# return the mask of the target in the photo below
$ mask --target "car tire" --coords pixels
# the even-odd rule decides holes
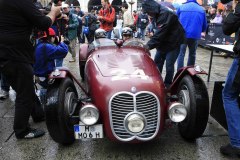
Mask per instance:
[[[185,76],[184,76],[179,85],[178,90],[178,97],[180,102],[184,104],[187,108],[187,112],[188,112],[186,119],[178,124],[178,128],[181,136],[185,139],[190,141],[194,140],[202,135],[205,130],[208,121],[209,111],[209,99],[207,89],[204,83],[200,77],[196,76],[190,77],[192,76],[187,75]]]
[[[73,126],[74,124],[71,118],[71,116],[75,110],[75,109],[77,105],[77,92],[73,82],[70,78],[67,77],[67,78],[59,80],[55,80],[54,84],[50,85],[47,91],[47,102],[45,108],[46,120],[46,124],[50,135],[55,142],[65,145],[68,145],[73,143],[75,139],[74,136],[74,130]]]

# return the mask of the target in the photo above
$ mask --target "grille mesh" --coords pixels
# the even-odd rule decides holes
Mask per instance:
[[[110,117],[112,117],[111,124],[112,122],[112,129],[115,134],[117,137],[119,139],[127,141],[127,140],[133,138],[131,137],[136,137],[141,140],[152,138],[157,131],[157,130],[159,123],[159,117],[158,113],[160,113],[158,109],[161,108],[157,105],[159,105],[157,98],[152,93],[148,92],[141,92],[137,94],[133,94],[129,92],[120,92],[122,93],[115,94],[115,95],[110,102],[110,109],[111,113]],[[125,118],[127,114],[131,113],[132,112],[138,112],[142,113],[145,117],[147,121],[146,127],[144,131],[140,134],[136,136],[137,135],[133,135],[126,130],[124,126],[124,118]]]

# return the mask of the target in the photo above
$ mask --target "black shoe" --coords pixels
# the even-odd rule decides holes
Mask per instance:
[[[220,152],[225,155],[227,155],[233,157],[240,157],[240,148],[237,148],[233,146],[230,144],[223,146],[220,147]]]
[[[44,135],[45,133],[43,130],[30,128],[29,132],[21,139],[31,139],[40,137]]]

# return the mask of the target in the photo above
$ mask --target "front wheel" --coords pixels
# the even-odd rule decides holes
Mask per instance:
[[[77,92],[73,82],[70,78],[67,77],[67,78],[55,81],[54,84],[50,85],[47,91],[47,101],[45,109],[46,117],[46,122],[49,133],[53,140],[58,143],[65,145],[72,144],[74,141],[74,131],[71,116],[75,111],[77,104]]]
[[[187,75],[185,76],[184,76],[179,85],[178,90],[178,97],[180,102],[184,104],[187,109],[187,114],[188,112],[186,119],[182,122],[178,124],[178,127],[180,134],[184,139],[189,140],[193,140],[201,136],[203,133],[206,127],[208,121],[209,111],[209,99],[207,89],[204,83],[201,79],[200,77],[196,76],[190,77],[192,76]]]

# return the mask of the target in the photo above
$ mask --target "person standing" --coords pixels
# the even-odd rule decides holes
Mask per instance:
[[[142,4],[142,11],[147,13],[153,20],[153,22],[156,26],[155,31],[148,42],[147,41],[146,47],[147,49],[151,49],[156,48],[157,50],[154,60],[160,72],[162,73],[163,66],[166,59],[166,74],[164,82],[166,87],[169,87],[172,82],[173,77],[174,73],[174,65],[176,61],[179,51],[180,46],[183,42],[185,37],[184,36],[184,30],[178,19],[177,15],[163,6],[162,6],[157,2],[153,0],[144,0]]]
[[[105,30],[107,35],[107,38],[111,39],[111,35],[113,28],[113,23],[115,19],[115,9],[110,5],[109,0],[101,0],[102,7],[97,18],[100,22],[100,28]]]
[[[240,91],[240,69],[239,65],[240,65],[239,61],[240,57],[240,37],[238,36],[236,43],[235,42],[233,50],[236,55],[237,55],[234,59],[228,73],[222,94],[223,101],[226,117],[228,128],[228,134],[230,141],[230,143],[226,145],[220,147],[220,152],[225,155],[233,157],[240,157],[240,107],[238,102]],[[232,5],[233,5],[234,12],[228,14],[223,23],[223,30],[224,34],[229,35],[238,31],[240,27],[240,3],[235,0],[234,0]]]
[[[82,26],[83,28],[82,21],[82,17],[84,16],[84,12],[82,11],[80,6],[76,6],[75,10],[75,14],[78,16],[78,20],[79,24],[77,31],[78,41],[80,43],[84,43],[82,35]]]
[[[52,5],[51,10],[47,15],[45,15],[39,11],[35,5],[34,5],[32,0],[10,0],[1,0],[0,3],[0,62],[0,72],[6,77],[7,81],[10,85],[16,92],[14,123],[13,128],[17,139],[23,139],[36,138],[44,135],[45,133],[43,130],[30,128],[29,123],[29,118],[31,114],[34,122],[41,122],[44,118],[44,113],[38,98],[35,93],[34,83],[33,78],[33,69],[32,65],[34,62],[34,40],[31,35],[32,31],[35,27],[42,30],[47,30],[51,26],[55,19],[60,13],[60,7]]]
[[[122,5],[123,17],[123,27],[127,27],[132,28],[134,25],[134,18],[130,10],[128,10],[128,4],[127,3],[123,3]]]
[[[145,40],[146,28],[149,23],[149,19],[147,14],[142,12],[141,12],[138,17],[137,24],[138,31],[139,35],[139,39],[140,37],[144,42]]]
[[[178,70],[184,66],[184,59],[187,46],[189,49],[189,54],[188,59],[187,66],[195,65],[196,56],[196,52],[198,45],[198,41],[201,37],[201,33],[206,31],[207,27],[207,23],[206,14],[203,8],[198,4],[196,0],[187,0],[187,2],[180,6],[181,7],[177,10],[177,14],[186,34],[186,41],[182,44],[181,45],[180,52],[178,57],[178,61],[177,70]]]
[[[114,31],[114,38],[122,39],[122,31],[123,21],[121,16],[119,15],[117,15],[116,18],[117,18],[117,22],[116,27],[115,26],[113,33]]]
[[[82,19],[83,25],[86,27],[88,27],[88,33],[85,34],[87,35],[85,35],[87,39],[88,43],[89,44],[93,42],[94,40],[94,35],[96,28],[97,30],[96,22],[97,24],[97,19],[95,15],[94,16],[93,12],[89,12],[91,13],[86,13]]]
[[[63,6],[62,4],[63,12],[63,13],[67,15],[68,17],[68,21],[66,25],[65,26],[66,32],[66,36],[68,39],[70,43],[69,46],[69,51],[72,55],[72,59],[69,60],[69,62],[75,62],[76,60],[76,50],[75,50],[77,34],[77,31],[79,24],[77,17],[77,15],[71,12],[70,11],[69,5],[68,4],[64,4]]]

